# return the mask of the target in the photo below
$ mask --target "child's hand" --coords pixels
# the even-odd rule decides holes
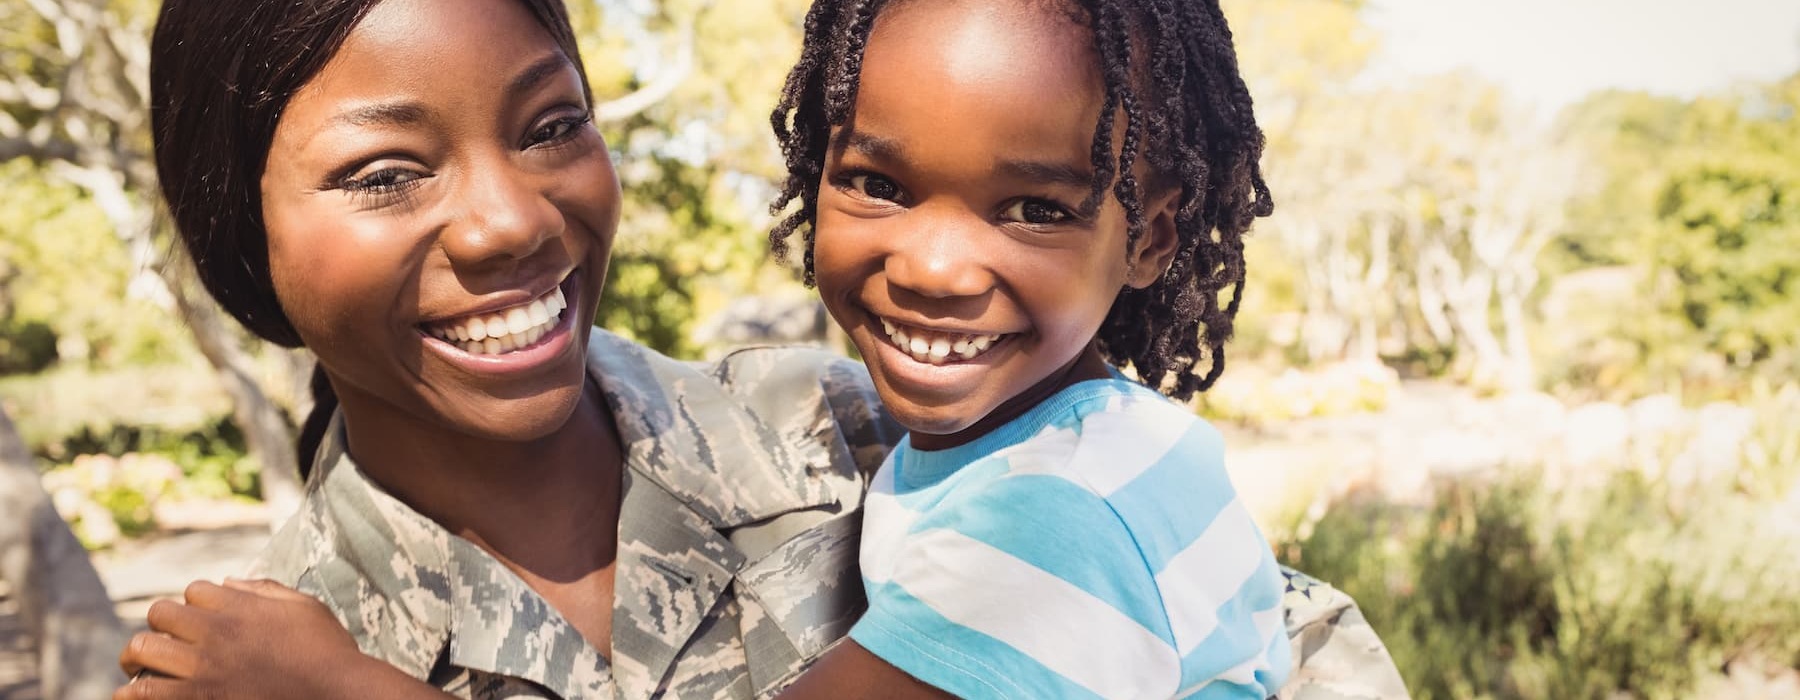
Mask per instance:
[[[315,698],[364,696],[371,684],[346,683],[347,675],[371,678],[400,672],[360,653],[355,641],[321,602],[271,581],[227,581],[222,587],[202,580],[191,584],[185,591],[186,605],[165,599],[152,605],[146,618],[152,631],[139,633],[128,644],[120,659],[121,668],[134,680],[116,691],[114,700],[160,700],[178,698]]]

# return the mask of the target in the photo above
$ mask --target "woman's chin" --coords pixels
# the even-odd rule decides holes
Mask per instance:
[[[485,400],[465,402],[445,417],[455,431],[482,439],[500,442],[527,442],[550,436],[567,425],[573,417],[582,397],[580,385],[523,398],[507,399],[486,398]]]

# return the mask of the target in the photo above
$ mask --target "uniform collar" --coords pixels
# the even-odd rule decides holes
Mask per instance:
[[[736,385],[734,373],[772,373],[778,368],[749,363],[723,363],[710,374],[598,329],[589,337],[588,366],[614,414],[626,452],[626,470],[616,568],[612,663],[601,657],[557,611],[490,555],[404,504],[367,479],[345,452],[341,417],[335,420],[319,450],[315,481],[344,564],[355,567],[368,589],[339,607],[347,611],[380,609],[409,623],[387,625],[396,632],[364,641],[366,650],[417,677],[426,677],[441,658],[456,666],[532,680],[564,697],[610,697],[615,679],[625,697],[648,697],[747,561],[720,531],[836,501],[836,494],[817,474],[829,468],[836,423],[822,402],[790,407],[777,427],[725,387]]]
[[[610,664],[553,608],[493,557],[397,500],[365,476],[345,451],[340,419],[335,421],[320,449],[320,498],[340,560],[325,565],[354,567],[358,576],[333,578],[360,581],[359,591],[327,591],[342,610],[391,619],[362,621],[363,629],[381,629],[382,635],[364,635],[364,650],[419,678],[427,678],[441,659],[457,667],[531,680],[566,698],[611,697],[613,681]]]

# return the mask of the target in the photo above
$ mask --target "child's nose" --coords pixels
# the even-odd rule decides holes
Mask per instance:
[[[887,258],[885,271],[889,282],[925,297],[939,298],[981,295],[993,286],[994,278],[979,249],[964,233],[951,228],[938,228],[934,230],[905,236],[898,240],[896,250]]]

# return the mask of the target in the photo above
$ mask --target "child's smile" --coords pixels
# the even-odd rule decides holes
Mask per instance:
[[[1093,212],[1081,209],[1092,189],[1092,139],[1104,99],[1087,31],[1073,22],[1046,21],[1041,12],[1006,2],[919,2],[893,7],[879,16],[864,56],[860,89],[850,123],[834,130],[820,193],[814,246],[816,278],[828,309],[859,347],[888,410],[910,430],[915,447],[937,449],[967,442],[1018,416],[1058,390],[1079,381],[1108,376],[1093,339],[1122,287],[1154,283],[1173,247],[1172,197],[1150,197],[1145,219],[1152,223],[1136,250],[1128,250],[1125,212],[1111,196]]]
[[[909,325],[882,317],[883,330],[894,347],[918,362],[939,366],[960,363],[978,358],[1007,338],[1008,334],[961,330],[941,329]]]

